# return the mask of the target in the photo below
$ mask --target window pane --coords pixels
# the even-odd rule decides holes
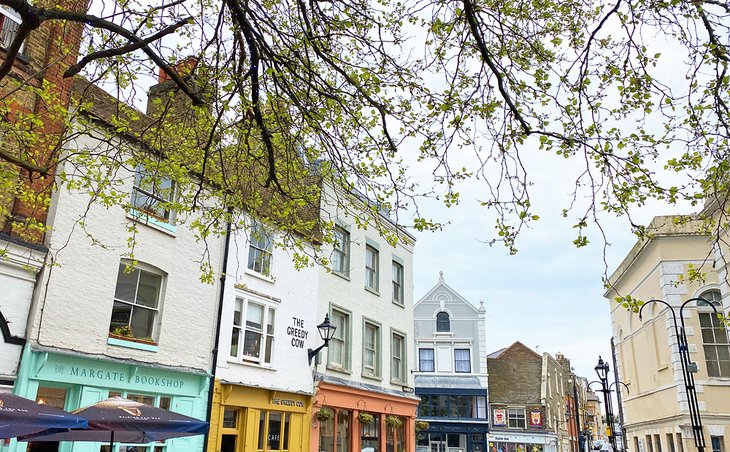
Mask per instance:
[[[120,264],[119,269],[115,294],[115,299],[123,300],[134,304],[138,277],[140,270],[136,269],[128,273],[124,271],[126,265]]]
[[[432,349],[419,349],[419,370],[425,372],[435,372],[434,350]]]
[[[243,300],[237,298],[235,306],[233,324],[236,326],[241,326],[241,322],[243,306]]]
[[[264,450],[264,440],[266,432],[265,431],[266,424],[265,423],[266,412],[261,410],[259,420],[258,441],[258,445],[257,450]]]
[[[246,324],[247,329],[254,329],[258,331],[262,331],[264,308],[262,305],[255,304],[250,302],[247,307]]]
[[[235,357],[239,356],[238,355],[239,340],[240,334],[240,329],[236,328],[232,329],[231,345],[230,352],[230,356]]]
[[[157,307],[159,288],[161,285],[161,277],[158,275],[143,271],[140,272],[139,285],[137,293],[136,302],[138,304],[150,307]]]
[[[115,327],[124,326],[128,326],[131,315],[132,306],[128,304],[119,302],[114,302],[110,327],[111,332]]]
[[[281,447],[282,450],[287,450],[290,448],[288,447],[289,437],[290,419],[291,415],[290,413],[286,413],[284,414],[283,437]]]
[[[256,358],[258,359],[260,356],[261,334],[248,330],[244,334],[244,345],[243,354],[246,356]]]
[[[725,327],[715,328],[715,342],[718,343],[727,343],[728,341],[726,330],[723,328]]]
[[[282,413],[274,412],[270,412],[269,415],[268,429],[268,433],[267,450],[280,450],[281,436],[281,423]]]
[[[134,336],[138,338],[152,338],[152,334],[154,326],[155,311],[139,307],[136,307],[132,312],[131,326]]]
[[[450,332],[450,324],[449,317],[448,313],[444,312],[439,312],[437,315],[437,332]]]
[[[350,440],[350,411],[344,410],[337,410],[337,452],[348,452],[349,448]]]

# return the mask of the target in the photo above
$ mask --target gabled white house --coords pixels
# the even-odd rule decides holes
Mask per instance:
[[[418,444],[434,452],[485,451],[487,447],[488,415],[487,366],[485,308],[482,301],[478,308],[460,295],[446,283],[441,271],[437,284],[414,305],[414,355],[418,358],[415,373],[416,394],[421,397],[418,418],[429,423],[428,429],[419,433]]]

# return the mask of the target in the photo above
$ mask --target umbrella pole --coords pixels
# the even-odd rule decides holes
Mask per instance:
[[[110,444],[110,452],[113,452],[114,434],[114,430],[111,431]]]

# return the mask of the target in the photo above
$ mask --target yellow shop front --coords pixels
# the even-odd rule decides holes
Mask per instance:
[[[225,452],[308,452],[311,422],[305,422],[312,402],[312,396],[308,395],[222,383],[216,380],[212,407],[208,451]]]

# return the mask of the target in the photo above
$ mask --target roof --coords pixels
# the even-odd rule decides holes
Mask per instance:
[[[517,348],[522,348],[530,352],[542,360],[542,356],[536,352],[519,341],[515,341],[514,343],[509,346],[493,352],[486,357],[489,359],[496,359],[501,358],[504,354],[509,352]]]

